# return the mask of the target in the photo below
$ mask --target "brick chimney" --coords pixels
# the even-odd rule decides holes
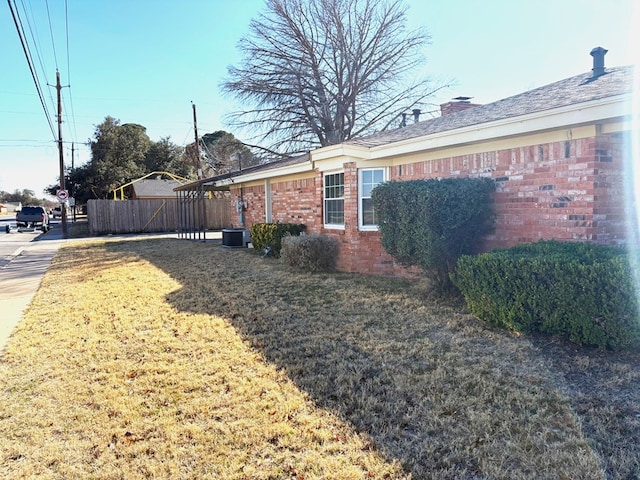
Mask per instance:
[[[452,101],[445,103],[440,105],[441,111],[441,115],[444,116],[452,114],[460,111],[465,110],[479,106],[482,106],[479,104],[475,104],[470,102],[471,97],[458,96],[452,99]]]
[[[601,47],[596,47],[591,50],[590,54],[593,58],[592,78],[597,78],[605,73],[604,57],[608,51]]]

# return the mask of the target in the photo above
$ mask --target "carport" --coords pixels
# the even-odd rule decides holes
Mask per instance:
[[[177,196],[178,220],[178,232],[179,238],[186,239],[203,241],[207,240],[206,233],[210,226],[207,223],[207,201],[213,198],[213,192],[220,192],[229,191],[229,185],[225,184],[220,185],[219,181],[227,177],[227,175],[220,176],[198,180],[187,184],[181,185],[173,189]]]

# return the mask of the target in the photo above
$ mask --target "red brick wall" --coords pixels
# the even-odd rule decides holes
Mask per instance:
[[[322,200],[317,195],[316,178],[311,178],[273,182],[271,186],[272,222],[305,224],[311,230],[316,231],[322,224]],[[245,227],[249,228],[255,223],[265,223],[266,195],[264,184],[242,188],[242,197],[247,206],[244,212],[245,216]],[[235,208],[235,201],[240,198],[240,187],[233,187],[231,191],[231,208]],[[232,215],[234,227],[239,227],[239,214]]]
[[[485,250],[545,239],[588,241],[606,244],[618,244],[624,242],[624,223],[623,160],[621,139],[611,135],[591,138],[523,147],[441,159],[392,168],[391,179],[406,180],[423,178],[491,176],[496,182],[497,188],[495,193],[496,231],[486,238]]]
[[[338,241],[339,247],[337,266],[341,271],[401,276],[412,275],[413,270],[407,270],[395,262],[392,257],[385,252],[380,241],[380,234],[375,231],[358,231],[358,171],[355,163],[345,163],[344,170],[345,194],[344,198],[345,210],[345,226],[344,230],[322,228],[317,232],[334,238]],[[316,180],[320,187],[320,194],[322,194],[323,175],[319,172]]]
[[[322,222],[321,197],[317,198],[316,179],[314,178],[300,179],[274,183],[271,184],[272,200],[272,222],[286,223],[305,224],[309,230],[315,230]]]
[[[391,167],[390,180],[406,180],[449,177],[468,177],[489,176],[495,179],[497,187],[495,194],[496,231],[486,238],[483,247],[484,251],[544,239],[553,239],[571,241],[588,241],[602,244],[617,245],[625,242],[626,228],[624,193],[624,143],[621,135],[611,134],[590,138],[573,140],[445,158]],[[349,271],[401,275],[407,273],[381,250],[378,233],[361,231],[356,241],[346,232],[348,246],[342,249],[355,258],[347,263]],[[357,218],[353,217],[353,223],[357,226]]]
[[[431,178],[488,176],[495,179],[497,187],[495,194],[496,230],[484,240],[484,250],[547,239],[574,241],[590,241],[605,244],[621,244],[625,239],[623,162],[624,150],[621,136],[613,134],[584,139],[572,140],[464,155],[395,166],[390,169],[390,179],[400,181]],[[338,266],[344,271],[391,275],[412,275],[411,271],[400,266],[382,249],[378,232],[358,232],[357,168],[355,163],[345,163],[344,167],[345,181],[345,230],[323,229],[323,172],[316,171],[316,178],[272,183],[272,213],[274,222],[306,223],[309,234],[325,234],[333,237],[340,243]],[[264,187],[253,187],[244,189],[244,199],[249,203],[245,215],[248,228],[253,222],[264,222]]]
[[[264,223],[265,219],[264,215],[265,209],[265,192],[264,185],[255,185],[257,186],[242,187],[242,199],[247,205],[244,211],[245,227],[248,228],[254,223]],[[234,220],[234,227],[240,227],[239,217],[239,213],[234,213],[232,217]],[[240,197],[240,191],[232,191],[232,197],[237,201]]]
[[[633,239],[628,238],[627,228],[631,222],[625,211],[625,174],[624,165],[631,165],[630,150],[625,147],[625,137],[621,134],[612,134],[607,136],[599,136],[589,144],[589,153],[595,156],[594,206],[593,217],[593,241],[603,244],[622,244]],[[632,172],[626,172],[629,176]]]

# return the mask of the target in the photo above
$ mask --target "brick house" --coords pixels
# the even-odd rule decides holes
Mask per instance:
[[[626,184],[631,177],[632,97],[633,67],[604,68],[605,49],[592,49],[593,67],[591,71],[485,105],[472,104],[464,96],[442,105],[440,117],[419,121],[419,111],[414,111],[414,121],[399,128],[314,150],[305,155],[199,181],[179,188],[186,190],[229,189],[234,227],[247,227],[260,222],[305,223],[309,233],[332,236],[340,241],[338,268],[344,271],[394,275],[407,273],[382,249],[370,202],[370,191],[381,182],[433,178],[486,176],[496,180],[495,205],[496,231],[483,240],[485,250],[545,239],[620,244],[631,241],[625,191],[631,191]]]

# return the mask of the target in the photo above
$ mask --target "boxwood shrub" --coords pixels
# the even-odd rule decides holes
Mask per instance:
[[[258,251],[263,251],[269,246],[270,252],[273,256],[279,257],[281,249],[281,240],[286,235],[298,236],[306,230],[306,225],[302,224],[282,223],[255,223],[250,228],[251,240],[254,248]]]
[[[640,324],[638,290],[635,284],[632,266],[638,264],[636,254],[629,254],[620,248],[600,246],[584,243],[543,241],[475,256],[462,256],[458,261],[452,279],[463,295],[470,311],[477,317],[495,325],[526,333],[538,332],[559,336],[581,344],[616,350],[623,349],[640,350]]]

